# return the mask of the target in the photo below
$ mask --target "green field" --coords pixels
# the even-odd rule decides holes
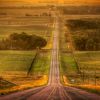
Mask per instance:
[[[19,83],[17,84],[22,84],[22,81],[24,80],[23,84],[24,82],[25,84],[25,78],[27,82],[28,79],[26,78],[27,76],[27,74],[32,62],[32,60],[33,60],[36,53],[36,51],[0,51],[0,76],[6,80],[16,84]],[[35,60],[35,61],[32,66],[32,68],[30,72],[31,77],[33,77],[33,80],[38,78],[40,76],[46,75],[48,76],[50,61],[50,52],[48,51],[46,52],[40,52]]]
[[[0,51],[0,60],[1,58],[0,63],[0,71],[27,71],[27,70],[30,66],[30,62],[31,64],[33,57],[34,59],[35,53],[37,51]]]
[[[24,32],[28,34],[33,34],[39,36],[40,36],[46,39],[47,43],[46,47],[44,47],[45,51],[44,50],[40,50],[36,58],[35,57],[37,50],[29,51],[5,50],[1,50],[0,53],[0,85],[2,85],[2,87],[0,91],[2,93],[2,88],[5,88],[5,89],[10,87],[14,85],[12,84],[15,84],[19,86],[23,85],[27,86],[25,87],[31,87],[43,85],[47,83],[48,79],[49,68],[50,62],[50,52],[51,51],[47,50],[52,48],[52,42],[53,18],[49,14],[48,8],[39,8],[35,7],[37,8],[16,8],[12,9],[4,8],[0,9],[0,40],[5,39],[11,35],[9,34],[17,33],[21,34],[20,33]],[[29,83],[33,83],[34,82],[33,86],[27,85],[24,84]],[[35,58],[34,63],[32,63],[34,58]],[[31,70],[29,71],[30,67],[31,65]],[[41,83],[39,82],[40,80],[41,82]],[[5,93],[4,91],[3,93]],[[28,73],[29,72],[29,75]]]
[[[79,84],[91,84],[93,85],[94,83],[94,86],[96,81],[96,85],[100,85],[100,52],[94,52],[90,51],[92,52],[88,51],[90,52],[75,52],[75,60],[73,57],[71,53],[62,53],[61,58],[61,69],[62,75],[64,75],[68,78],[70,83]],[[78,65],[80,73],[78,71],[77,66]],[[76,62],[75,61],[77,61],[77,65]],[[72,81],[73,79],[74,81],[74,82]]]
[[[89,15],[86,19],[86,16],[78,16],[78,18],[71,19],[71,18],[65,20],[66,22],[65,26],[66,26],[65,30],[64,30],[63,34],[65,34],[65,37],[61,38],[60,36],[60,41],[64,41],[60,43],[60,54],[61,68],[60,66],[61,71],[61,75],[66,77],[68,79],[67,81],[72,84],[85,85],[90,85],[88,84],[95,85],[99,86],[100,84],[100,53],[99,46],[98,44],[100,43],[99,38],[99,30],[100,20],[99,18],[95,16],[95,18],[91,18],[91,15],[89,20]],[[67,45],[65,46],[69,48],[64,48],[66,47],[62,45]]]

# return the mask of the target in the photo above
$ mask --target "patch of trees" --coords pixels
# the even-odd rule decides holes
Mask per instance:
[[[100,29],[100,21],[98,20],[90,20],[86,19],[85,21],[85,19],[81,20],[82,19],[79,19],[75,20],[68,20],[66,23],[67,26],[72,30],[78,30],[91,29]]]
[[[3,50],[31,50],[39,48],[40,49],[44,47],[45,45],[46,47],[47,41],[45,39],[39,36],[34,35],[30,35],[24,32],[23,32],[19,34],[18,33],[14,33],[9,36],[8,38],[0,40],[0,49]]]
[[[89,51],[93,51],[100,50],[100,30],[95,32],[94,31],[89,33],[87,33],[83,35],[73,35],[73,38],[76,50],[82,50],[80,51],[84,50]]]
[[[74,46],[76,50],[78,50],[85,51],[83,50],[90,51],[95,51],[100,50],[100,20],[84,20],[78,19],[76,20],[68,20],[66,24],[66,25],[69,29],[70,30],[73,41]]]

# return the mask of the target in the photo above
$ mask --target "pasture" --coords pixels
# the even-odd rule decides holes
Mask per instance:
[[[50,52],[48,52],[48,51],[44,53],[44,52],[41,51],[41,53],[40,51],[36,59],[35,58],[35,62],[32,64],[32,68],[28,76],[27,74],[28,72],[32,62],[35,56],[36,52],[37,51],[0,51],[0,77],[1,77],[6,80],[17,85],[21,85],[26,83],[29,82],[36,80],[38,80],[45,76],[48,76],[50,61]]]
[[[99,82],[100,84],[100,52],[95,52],[90,51],[86,52],[76,52],[74,53],[75,59],[73,57],[71,53],[62,53],[61,58],[61,63],[62,69],[61,67],[62,71],[63,75],[64,75],[68,78],[70,83],[77,84],[89,84],[96,85],[100,85]],[[77,68],[77,67],[79,67],[79,73]],[[73,79],[74,81],[74,82],[72,81]],[[77,65],[76,63],[77,60]]]
[[[98,45],[100,42],[96,40],[99,40],[99,28],[100,22],[99,15],[78,15],[80,16],[76,15],[73,18],[73,15],[66,15],[66,19],[63,20],[65,27],[63,30],[63,39],[61,36],[59,40],[64,42],[60,42],[60,60],[61,64],[60,65],[61,73],[63,80],[63,82],[68,83],[75,85],[86,85],[99,86],[100,84],[100,54],[99,45]],[[81,49],[77,48],[80,47],[79,46],[83,48]],[[95,41],[90,43],[89,41]],[[65,48],[65,46],[62,45],[66,45],[67,48]],[[94,48],[91,47],[94,46]],[[83,43],[82,41],[83,39]],[[96,48],[97,46],[97,50]],[[70,22],[71,21],[73,22]],[[94,34],[96,35],[93,35]],[[87,41],[89,42],[86,42]],[[84,49],[85,48],[87,49]]]
[[[37,56],[35,59],[34,63],[32,63],[33,60],[36,54],[37,50],[29,51],[21,50],[23,51],[15,50],[0,50],[0,86],[3,86],[1,87],[0,88],[0,93],[10,92],[10,90],[13,91],[21,90],[22,89],[29,88],[42,85],[47,84],[50,64],[50,53],[49,49],[52,49],[52,37],[53,23],[53,19],[49,12],[48,8],[15,8],[11,9],[7,8],[0,8],[0,39],[2,40],[7,38],[10,34],[15,33],[20,33],[24,32],[28,34],[33,34],[39,36],[40,36],[46,39],[47,43],[46,47],[39,51]],[[32,67],[30,71],[29,75],[27,74],[29,70],[30,66]],[[13,89],[8,89],[11,87],[16,87]],[[12,84],[18,85],[17,86],[17,87],[13,85]],[[2,89],[3,87],[4,91]]]

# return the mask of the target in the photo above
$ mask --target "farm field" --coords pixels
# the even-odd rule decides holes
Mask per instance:
[[[95,16],[89,15],[79,15],[74,16],[70,15],[67,16],[66,14],[66,17],[63,22],[64,22],[65,28],[63,29],[63,33],[61,38],[60,36],[60,63],[61,61],[60,68],[62,77],[61,79],[64,84],[69,85],[67,84],[72,84],[72,86],[74,86],[87,89],[87,90],[94,91],[98,93],[100,93],[100,87],[99,89],[100,83],[100,51],[99,46],[100,48],[100,42],[98,38],[100,37],[99,34],[100,30],[99,25],[100,27],[100,22],[99,15],[93,15]],[[62,44],[64,45],[66,46],[62,46]],[[94,45],[94,47],[91,46]],[[83,47],[81,46],[84,45]],[[90,38],[91,40],[89,40]],[[86,42],[87,40],[88,42]],[[90,42],[88,41],[92,41]],[[96,44],[93,44],[94,43]]]
[[[44,82],[42,83],[43,82],[38,83],[40,84],[36,83],[36,86],[41,85],[43,85],[47,83],[48,79],[49,66],[50,62],[50,52],[48,51],[44,53],[43,51],[39,53],[32,66],[32,68],[28,76],[28,72],[29,70],[36,53],[36,51],[0,51],[0,59],[3,59],[1,60],[0,61],[0,77],[9,82],[11,82],[11,83],[19,86],[24,85],[26,84],[26,89],[27,88],[31,86],[27,84],[31,84],[31,83],[36,81],[36,82],[40,80]],[[8,87],[6,85],[4,85],[4,89]],[[1,91],[3,87],[3,86],[2,86]],[[8,86],[9,89],[9,84]],[[35,86],[34,84],[33,87]]]
[[[0,40],[4,40],[12,34],[15,33],[21,34],[20,33],[24,32],[30,35],[36,35],[46,39],[47,43],[47,45],[41,50],[37,53],[37,50],[32,50],[28,51],[22,50],[23,51],[17,50],[0,50],[0,90],[0,94],[4,94],[15,91],[22,90],[28,88],[35,87],[47,84],[48,80],[49,69],[50,61],[50,49],[52,49],[52,36],[53,24],[53,20],[52,16],[49,15],[49,11],[45,8],[42,9],[32,8],[27,9],[25,8],[16,8],[12,9],[0,8]],[[41,10],[41,13],[39,13],[40,11]],[[15,13],[18,12],[20,13]],[[36,57],[36,53],[37,55]],[[47,10],[44,10],[45,9]]]
[[[82,90],[80,91],[76,88],[80,88],[92,91],[95,93],[100,93],[100,38],[99,40],[100,34],[100,20],[99,15],[94,14],[95,10],[91,15],[87,14],[93,11],[87,12],[86,8],[85,11],[86,15],[82,15],[80,11],[74,15],[74,11],[70,12],[55,6],[47,6],[42,8],[40,7],[26,7],[0,7],[0,60],[0,94],[1,98],[6,94],[12,93],[12,96],[8,95],[9,98],[12,98],[15,94],[15,99],[18,95],[18,99],[28,99],[28,97],[35,100],[37,98],[41,99],[42,96],[47,99],[49,98],[52,99],[55,97],[60,100],[61,99],[75,99],[84,99],[83,95],[84,96],[91,98],[100,97],[96,95]],[[67,98],[66,93],[69,93]],[[23,97],[19,94],[22,93]],[[12,92],[17,92],[18,94],[14,93]],[[59,96],[57,95],[59,91]],[[30,90],[31,87],[32,93]],[[6,96],[3,97],[6,98]]]
[[[47,50],[47,51],[44,52],[44,51],[39,52],[38,56],[36,58],[35,57],[36,53],[36,51],[0,51],[0,59],[3,59],[1,60],[0,61],[0,87],[1,85],[0,90],[0,94],[5,94],[7,93],[16,91],[25,89],[34,87],[43,85],[47,84],[48,80],[49,69],[50,61],[50,51]],[[34,58],[35,58],[34,63],[32,63]],[[31,65],[31,69],[30,71],[30,67]]]
[[[70,53],[62,53],[61,59],[62,71],[64,72],[61,72],[65,74],[62,74],[68,76],[69,82],[71,82],[73,84],[85,84],[100,85],[100,66],[99,68],[100,64],[100,52],[95,52],[89,51],[87,52],[75,52],[75,58],[74,60],[73,55]],[[77,67],[77,65],[78,64],[79,69],[80,73],[79,74]],[[77,64],[76,64],[75,59],[77,62]],[[74,79],[74,83],[73,81]]]
[[[37,9],[37,7],[35,8],[13,8],[15,9],[8,8],[10,9],[6,8],[0,8],[1,13],[0,14],[0,39],[4,39],[4,38],[13,33],[20,33],[24,32],[29,34],[33,34],[43,37],[48,41],[50,39],[52,32],[53,20],[52,16],[51,16],[49,11],[48,8],[41,8],[41,7]],[[18,13],[15,12],[20,12]]]

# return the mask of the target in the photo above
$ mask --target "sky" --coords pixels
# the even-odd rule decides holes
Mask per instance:
[[[68,5],[100,5],[100,0],[0,0],[0,6],[3,5],[31,5],[29,4],[33,5],[37,3],[41,4],[42,3],[56,3],[60,4],[65,3]]]

